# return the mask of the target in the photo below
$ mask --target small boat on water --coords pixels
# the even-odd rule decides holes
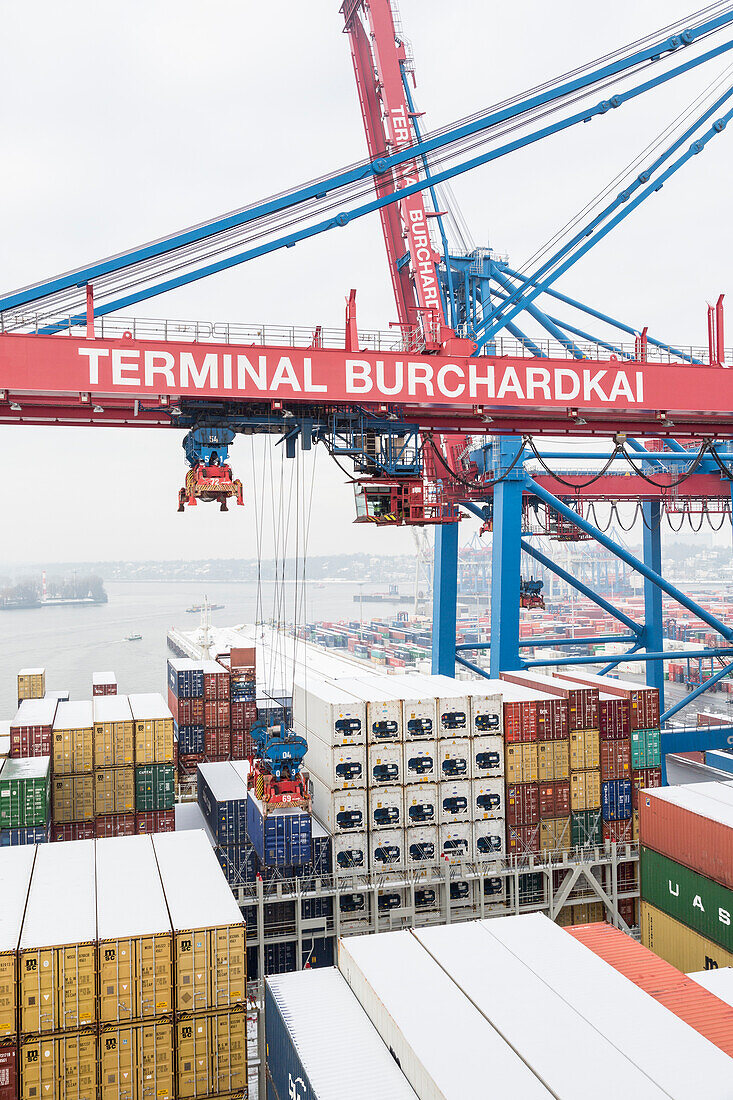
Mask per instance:
[[[142,640],[142,635],[138,633],[132,633],[125,637],[125,641],[135,641]]]
[[[189,606],[186,610],[187,613],[199,613],[203,610],[205,605],[201,604],[197,605],[193,605]],[[225,605],[212,604],[208,604],[208,610],[216,610],[223,609]]]

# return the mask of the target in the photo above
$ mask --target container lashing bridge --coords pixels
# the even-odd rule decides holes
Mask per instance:
[[[557,281],[722,134],[733,115],[733,83],[724,72],[622,177],[520,271],[489,247],[473,247],[450,190],[450,180],[581,124],[603,125],[603,119],[680,76],[726,58],[733,48],[733,3],[719,2],[544,84],[429,133],[414,100],[414,67],[393,0],[346,0],[341,6],[367,142],[366,159],[185,230],[0,296],[0,423],[143,427],[183,429],[188,472],[178,506],[244,498],[226,458],[238,432],[279,435],[288,458],[319,443],[336,459],[353,462],[357,521],[383,525],[435,526],[433,669],[452,675],[458,662],[483,674],[464,654],[478,645],[455,646],[459,519],[472,516],[493,533],[490,674],[552,662],[524,659],[519,634],[519,606],[542,595],[523,584],[519,567],[523,554],[572,585],[620,623],[615,639],[629,648],[617,661],[645,661],[648,681],[664,693],[662,595],[671,596],[719,634],[721,645],[699,651],[722,662],[717,674],[662,716],[665,721],[733,668],[733,630],[668,582],[661,572],[661,522],[665,513],[729,514],[733,471],[733,376],[725,367],[723,297],[708,309],[708,347],[676,346],[560,291]],[[359,331],[352,289],[342,332],[252,329],[245,326],[126,319],[123,311],[161,294],[376,214],[380,218],[397,317],[390,333]],[[593,539],[644,577],[645,622],[638,623],[539,551],[526,527],[538,515],[553,540]],[[631,502],[643,512],[643,557],[638,558],[588,519],[595,501]],[[588,452],[544,450],[537,443],[546,436],[607,440]],[[664,734],[666,752],[702,745],[696,730]],[[705,745],[727,744],[733,728],[717,727],[705,732]],[[555,463],[588,458],[591,472],[563,471]],[[574,656],[555,660],[562,665],[598,660]]]

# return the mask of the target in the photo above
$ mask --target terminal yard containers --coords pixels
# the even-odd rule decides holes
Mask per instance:
[[[416,1100],[415,1093],[343,977],[334,967],[270,977],[265,982],[265,1017],[268,1072],[279,1097],[298,1096],[298,1100],[343,1100],[347,1087],[349,1100]]]
[[[41,826],[45,827],[49,820],[50,776],[50,760],[47,756],[23,759],[6,759],[0,768],[0,830],[13,829]]]
[[[10,753],[11,757],[51,756],[52,746],[52,732],[57,706],[57,699],[29,699],[21,702],[17,712],[10,725]]]
[[[25,1037],[93,1026],[97,1018],[96,993],[96,914],[94,841],[88,840],[58,846],[38,845],[19,946],[20,1030]],[[21,1075],[25,1064],[21,1047]]]
[[[157,693],[129,695],[128,699],[134,722],[135,744],[135,764],[154,763],[173,763],[173,717],[162,696]]]
[[[117,695],[117,680],[114,672],[110,671],[92,673],[92,696],[97,697],[112,696]]]
[[[367,786],[401,786],[403,781],[403,745],[399,744],[379,743],[381,744],[369,744],[367,752]]]
[[[17,692],[18,704],[20,707],[21,701],[29,699],[42,699],[45,694],[45,679],[46,677],[45,668],[27,668],[21,669],[17,675]]]
[[[93,742],[93,706],[91,702],[58,702],[52,732],[52,768],[55,776],[84,774],[92,772],[94,759]]]
[[[134,723],[127,695],[101,694],[93,699],[94,763],[95,768],[132,766],[134,762]]]

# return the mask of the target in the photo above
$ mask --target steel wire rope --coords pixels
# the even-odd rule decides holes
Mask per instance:
[[[303,566],[302,575],[300,621],[305,625],[307,621],[307,584],[306,569],[307,565],[313,502],[315,483],[316,468],[318,461],[318,448],[314,447],[311,453],[311,481],[308,501],[307,520],[305,516],[305,495],[303,499],[303,517],[304,529],[303,552]],[[296,670],[294,656],[293,691],[294,695]],[[304,660],[304,674],[307,678],[308,661]],[[305,650],[305,639],[303,639],[303,650]],[[296,630],[298,621],[296,618]]]
[[[265,468],[263,460],[262,467],[262,475],[263,481],[262,492],[258,501],[257,484],[257,472],[255,442],[255,437],[253,433],[250,437],[250,442],[255,521],[255,532],[257,563],[257,572],[255,606],[255,647],[261,629],[263,612],[262,589],[262,531],[264,507],[264,476]]]
[[[705,501],[705,508],[709,525],[714,532],[720,531],[725,523],[726,523],[731,510],[731,504],[730,499],[722,500],[721,518],[720,522],[716,527],[712,520],[712,516],[709,510],[708,501]]]
[[[287,568],[288,560],[286,556],[290,545],[290,535],[294,482],[295,488],[296,530],[297,528],[297,501],[298,453],[296,449],[295,459],[287,459],[281,450],[281,462],[283,466],[286,461],[290,462],[290,473],[287,508],[285,512],[285,527],[282,547],[283,551],[281,562],[281,577],[278,626],[278,633],[280,660],[280,673],[283,683],[287,683],[287,653],[286,648],[288,603],[287,594]]]
[[[490,481],[477,482],[466,479],[453,470],[447,462],[434,442],[431,431],[423,439],[423,443],[420,451],[422,456],[425,443],[429,443],[433,452],[438,461],[454,480],[474,491],[484,489],[503,482],[515,468],[522,456],[522,447],[520,447],[512,463],[502,475]]]

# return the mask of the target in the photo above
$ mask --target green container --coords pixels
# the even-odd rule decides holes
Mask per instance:
[[[631,732],[632,769],[643,769],[661,766],[661,737],[659,728],[650,730],[637,730]]]
[[[135,805],[136,811],[158,811],[173,809],[175,801],[175,783],[174,766],[170,764],[146,764],[135,766]]]
[[[602,813],[600,809],[595,809],[571,813],[571,846],[575,848],[593,847],[600,846],[603,842]]]
[[[728,950],[733,952],[733,891],[647,848],[642,848],[640,857],[641,877],[641,898],[664,913]]]
[[[50,785],[50,757],[32,757],[34,758],[6,759],[0,772],[0,829],[19,828],[44,825],[48,823],[49,817]]]

